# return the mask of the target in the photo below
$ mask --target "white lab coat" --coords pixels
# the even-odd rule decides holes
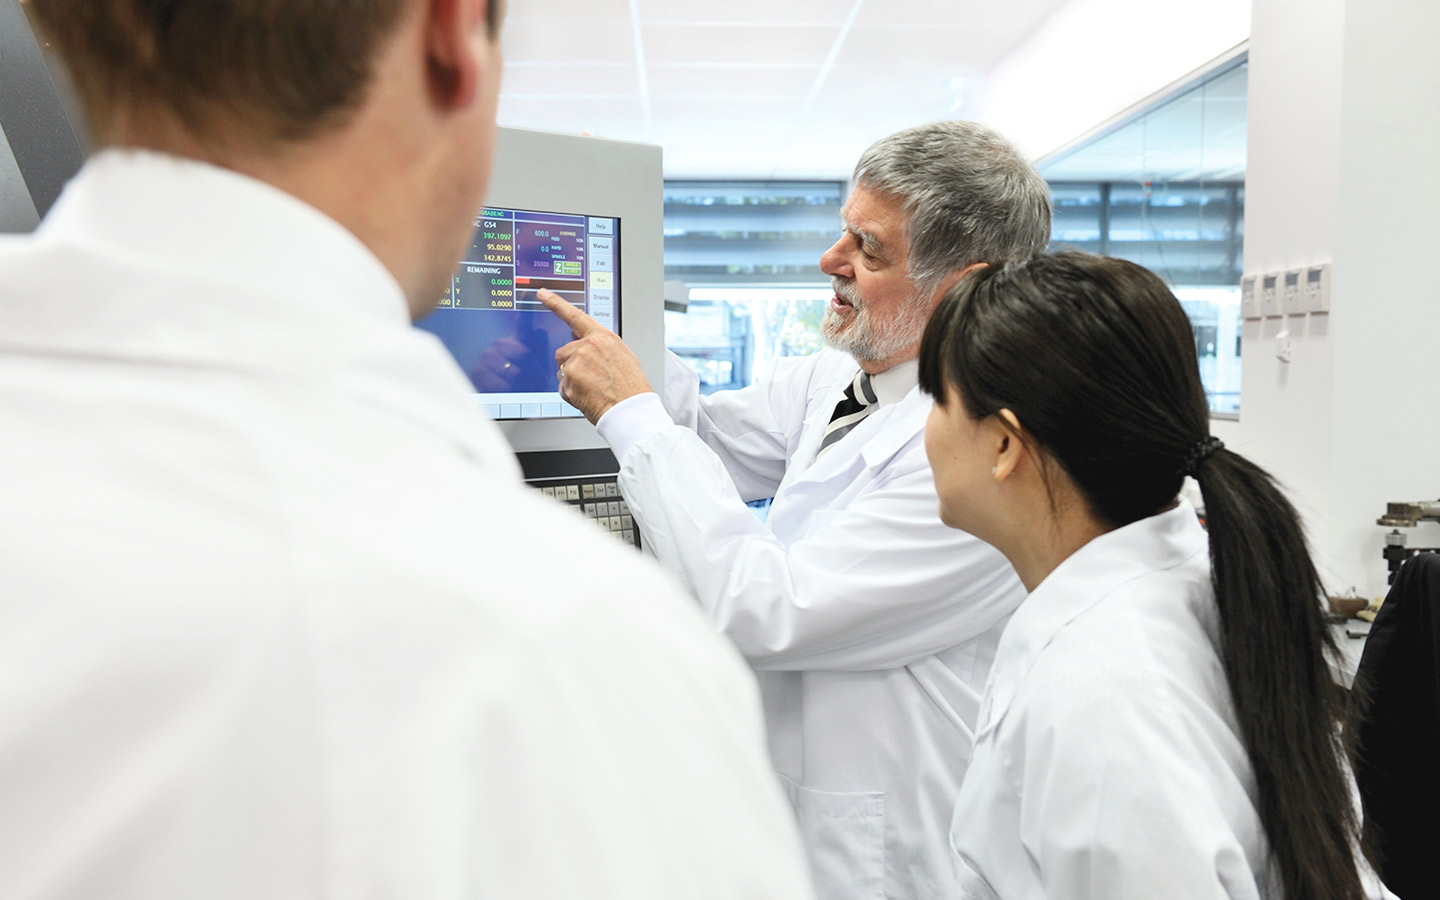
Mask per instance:
[[[399,286],[353,235],[290,196],[232,173],[152,154],[104,153],[88,164],[34,237],[0,239],[0,888],[7,900],[138,898],[487,898],[804,898],[803,854],[765,757],[758,705],[749,671],[678,592],[640,559],[525,486],[496,428],[476,414],[468,383],[435,340],[410,328]]]
[[[1240,737],[1221,656],[1219,618],[1211,586],[1207,538],[1190,504],[1182,499],[1176,508],[1098,537],[1062,562],[1023,603],[1004,632],[982,704],[975,753],[955,811],[952,835],[964,898],[1015,900],[1178,900],[1220,898],[1282,900],[1277,874],[1267,860],[1268,848],[1255,804],[1255,780]],[[1372,896],[1383,896],[1367,868]]]
[[[921,434],[931,401],[914,387],[898,402],[880,407],[811,466],[833,407],[858,368],[849,356],[828,349],[808,358],[780,360],[772,378],[741,391],[718,393],[700,401],[694,376],[673,356],[668,362],[665,402],[674,424],[653,394],[628,400],[602,417],[600,429],[622,457],[621,486],[651,551],[688,586],[717,627],[729,635],[760,675],[772,760],[788,786],[821,898],[933,898],[954,894],[954,875],[945,835],[969,756],[980,692],[1001,627],[1024,593],[1010,566],[994,548],[942,524]],[[767,523],[761,523],[740,501],[774,495]]]

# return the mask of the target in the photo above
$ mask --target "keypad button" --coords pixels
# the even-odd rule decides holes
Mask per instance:
[[[616,479],[603,477],[563,484],[533,485],[545,495],[556,499],[574,508],[576,513],[592,520],[603,530],[613,534],[627,544],[638,548],[641,540],[630,510],[621,493]]]

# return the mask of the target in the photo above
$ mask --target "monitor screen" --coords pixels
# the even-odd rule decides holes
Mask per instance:
[[[548,286],[624,337],[652,385],[664,384],[662,156],[659,146],[501,126],[497,132],[485,206],[476,214],[474,238],[465,251],[438,310],[417,324],[444,343],[474,387],[476,403],[494,420],[524,462],[529,454],[608,450],[594,427],[559,397],[554,352],[572,338],[567,328],[535,299],[535,291]]]
[[[544,287],[575,304],[610,329],[619,332],[619,219],[578,213],[487,207],[477,215],[473,238],[435,312],[416,324],[441,339],[475,386],[478,402],[496,420],[577,417],[581,413],[560,398],[554,353],[572,338],[569,330],[534,295]]]

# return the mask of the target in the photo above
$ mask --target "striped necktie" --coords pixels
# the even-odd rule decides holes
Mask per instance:
[[[869,374],[861,370],[846,389],[843,397],[837,404],[822,439],[817,458],[846,435],[869,414],[878,407],[878,400],[873,390]]]

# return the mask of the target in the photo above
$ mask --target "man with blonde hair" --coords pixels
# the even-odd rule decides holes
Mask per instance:
[[[498,0],[36,0],[30,5],[69,65],[99,147],[34,235],[0,240],[0,876],[8,899],[44,898],[802,898],[809,893],[796,835],[765,759],[755,687],[738,657],[658,573],[520,483],[516,464],[494,425],[476,415],[466,380],[436,341],[410,328],[448,280],[484,195],[494,140],[500,61]],[[605,576],[577,583],[573,570]]]

